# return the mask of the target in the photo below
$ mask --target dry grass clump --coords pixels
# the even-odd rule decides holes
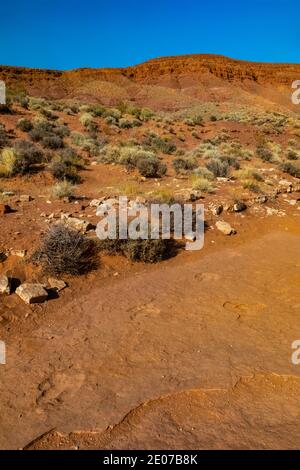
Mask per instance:
[[[194,190],[198,190],[203,192],[207,192],[210,193],[214,191],[214,187],[210,180],[206,178],[201,176],[193,175],[191,179],[192,187]]]
[[[17,174],[24,175],[30,173],[35,169],[38,164],[42,163],[44,157],[43,153],[35,146],[31,143],[27,141],[23,140],[15,141],[14,147],[8,148],[3,149],[0,155],[0,175],[4,177],[9,177],[13,176]]]
[[[117,240],[107,240],[98,241],[99,248],[109,254],[119,254],[123,255],[132,261],[138,261],[146,263],[155,263],[160,262],[173,256],[176,252],[176,245],[173,239],[161,239],[155,240],[151,239],[143,240],[142,239],[134,240],[129,239],[125,240],[115,239]]]
[[[97,248],[96,243],[92,240],[87,238],[78,232],[70,229],[60,224],[52,226],[43,238],[41,246],[33,255],[32,260],[42,265],[45,271],[50,274],[55,275],[65,274],[76,275],[84,274],[96,268],[98,263],[97,254]]]
[[[76,186],[70,182],[66,180],[63,181],[55,184],[51,189],[51,194],[53,198],[58,199],[62,199],[66,197],[70,198],[75,196],[74,195],[74,191],[75,193]]]

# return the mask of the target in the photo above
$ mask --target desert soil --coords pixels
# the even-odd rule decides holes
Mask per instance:
[[[238,238],[219,238],[214,245],[208,233],[204,250],[195,255],[185,252],[173,259],[158,265],[127,270],[126,274],[99,279],[94,275],[61,293],[60,299],[49,302],[44,306],[24,307],[21,320],[15,313],[18,301],[12,298],[1,299],[1,308],[10,309],[9,325],[5,337],[8,353],[7,365],[1,367],[0,448],[190,448],[299,448],[300,368],[291,363],[291,343],[299,337],[300,277],[299,226],[296,217],[283,218],[271,217],[249,225],[245,235]]]

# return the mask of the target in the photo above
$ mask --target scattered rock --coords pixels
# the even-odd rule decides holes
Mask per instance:
[[[0,216],[4,216],[2,215],[7,214],[11,212],[11,210],[10,206],[2,203],[0,205]]]
[[[30,304],[37,303],[41,303],[47,300],[48,296],[48,294],[43,285],[39,284],[23,283],[25,284],[21,284],[16,290],[16,293],[25,303]]]
[[[288,180],[287,180],[284,179],[279,181],[279,185],[281,192],[284,191],[288,193],[291,193],[293,190],[293,183]]]
[[[211,211],[213,215],[217,216],[221,214],[223,211],[223,205],[221,204],[215,204],[217,205],[212,204],[209,206]]]
[[[236,202],[233,206],[234,213],[235,212],[241,212],[247,209],[247,205],[243,202],[241,201]]]
[[[98,199],[94,199],[90,202],[90,206],[93,207],[97,207],[103,202],[105,198],[103,197]]]
[[[5,294],[10,295],[11,291],[11,283],[9,278],[5,275],[0,275],[0,294]]]
[[[22,250],[10,249],[9,252],[10,255],[20,257],[20,258],[24,258],[26,256],[27,252],[27,250]]]
[[[61,280],[54,278],[50,278],[48,279],[48,283],[50,287],[50,288],[55,289],[59,292],[67,287],[67,284],[62,280]]]
[[[268,197],[266,195],[262,195],[260,196],[256,196],[258,197],[254,198],[254,203],[262,204],[267,202],[268,201]]]
[[[267,207],[266,210],[266,214],[267,216],[271,216],[276,215],[282,217],[286,215],[287,214],[283,211],[281,211],[277,209],[269,207]]]
[[[95,229],[95,226],[88,221],[73,217],[68,216],[65,214],[61,214],[61,218],[64,224],[69,227],[75,230],[79,231],[83,233],[86,233],[87,231]]]
[[[22,202],[29,202],[33,200],[33,198],[29,195],[21,195],[19,199],[21,203]]]
[[[201,198],[202,198],[202,194],[200,190],[194,190],[190,192],[190,201],[193,202]]]
[[[235,229],[232,228],[230,224],[224,221],[217,221],[216,224],[217,229],[223,233],[223,234],[228,235],[234,234],[236,233]]]

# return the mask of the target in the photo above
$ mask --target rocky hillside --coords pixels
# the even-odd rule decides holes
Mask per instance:
[[[300,64],[280,64],[254,63],[230,59],[222,56],[210,55],[190,55],[185,56],[158,58],[132,67],[111,69],[79,69],[68,71],[60,71],[35,69],[7,66],[0,66],[0,79],[4,80],[8,86],[22,90],[31,95],[57,99],[76,99],[102,102],[106,104],[113,104],[122,100],[132,101],[140,105],[161,109],[172,110],[194,106],[198,102],[208,101],[247,104],[254,99],[266,107],[276,104],[293,108],[290,99],[292,81],[300,78]]]

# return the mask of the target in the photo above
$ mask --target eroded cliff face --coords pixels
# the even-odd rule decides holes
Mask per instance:
[[[40,96],[57,99],[67,99],[71,98],[95,100],[110,104],[122,100],[130,100],[142,105],[172,109],[190,106],[193,99],[204,100],[212,100],[211,89],[222,88],[226,91],[225,97],[236,88],[265,97],[267,88],[269,100],[270,90],[274,90],[273,102],[290,106],[290,99],[289,94],[292,82],[300,78],[300,64],[275,64],[246,62],[213,55],[193,55],[187,56],[158,58],[132,67],[111,69],[79,69],[68,71],[58,71],[6,66],[0,66],[0,79],[4,80],[8,86],[20,89],[33,96]]]

